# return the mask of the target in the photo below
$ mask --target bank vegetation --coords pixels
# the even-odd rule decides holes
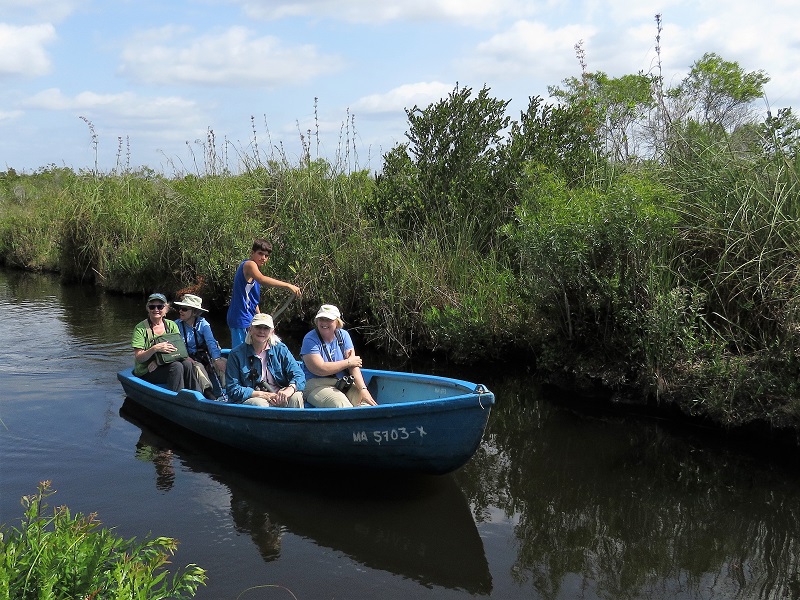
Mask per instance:
[[[169,175],[123,165],[107,173],[50,166],[25,175],[10,169],[0,175],[0,259],[6,266],[59,272],[64,280],[92,283],[112,291],[137,294],[193,288],[217,309],[225,309],[234,271],[255,237],[266,237],[276,245],[268,274],[302,286],[304,297],[290,308],[289,317],[307,322],[320,302],[336,302],[371,345],[400,356],[433,351],[459,362],[532,367],[546,381],[672,407],[727,427],[759,423],[792,430],[800,426],[799,368],[800,324],[798,161],[798,121],[789,107],[762,114],[766,73],[749,72],[713,53],[699,58],[678,86],[666,87],[659,71],[614,77],[588,69],[580,43],[575,47],[582,72],[549,89],[551,102],[532,96],[525,111],[513,118],[506,113],[510,102],[492,97],[490,90],[456,86],[447,98],[428,106],[407,109],[407,140],[386,152],[379,173],[352,167],[355,148],[348,134],[334,160],[318,158],[311,133],[303,138],[304,155],[292,163],[278,148],[260,149],[255,125],[249,152],[235,155],[236,169],[212,136],[198,148],[193,169],[177,169]]]

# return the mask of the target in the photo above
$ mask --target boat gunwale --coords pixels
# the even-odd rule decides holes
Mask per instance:
[[[291,422],[380,420],[394,418],[401,415],[410,416],[422,413],[447,412],[475,407],[475,399],[481,408],[488,410],[495,404],[494,394],[481,385],[460,380],[432,375],[420,375],[378,370],[364,370],[369,377],[381,376],[389,378],[414,380],[426,383],[442,383],[450,387],[464,387],[465,393],[437,398],[356,407],[336,408],[316,408],[263,407],[245,404],[225,403],[204,398],[199,392],[184,389],[174,392],[135,376],[130,368],[119,372],[118,377],[125,390],[126,385],[141,389],[141,393],[147,394],[150,400],[144,401],[125,393],[133,401],[146,406],[158,403],[179,407],[184,410],[252,421]],[[468,391],[471,386],[474,391]]]

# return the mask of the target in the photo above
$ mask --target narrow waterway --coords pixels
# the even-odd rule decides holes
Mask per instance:
[[[73,512],[92,513],[123,537],[170,536],[180,541],[172,568],[195,562],[207,570],[209,579],[198,599],[275,598],[324,599],[468,598],[625,599],[800,598],[800,477],[796,466],[767,460],[727,444],[666,428],[662,422],[571,411],[540,393],[528,375],[493,371],[478,374],[445,365],[403,365],[410,370],[429,370],[487,384],[498,398],[481,449],[467,465],[450,476],[393,479],[374,476],[341,476],[251,459],[217,448],[141,413],[124,395],[115,374],[131,364],[130,336],[133,325],[144,316],[143,300],[105,294],[87,286],[62,286],[51,276],[0,270],[0,522],[14,526],[22,514],[20,497],[35,492],[39,481],[52,480],[51,505],[67,505]],[[228,339],[221,314],[212,321],[222,342]],[[369,357],[375,367],[397,367],[391,358]],[[295,352],[299,340],[284,338]]]

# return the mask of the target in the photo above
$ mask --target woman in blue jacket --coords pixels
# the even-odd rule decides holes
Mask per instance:
[[[207,398],[214,399],[222,395],[224,384],[220,382],[217,373],[225,373],[226,361],[221,356],[220,346],[214,336],[210,325],[203,315],[207,310],[202,307],[202,298],[192,294],[185,294],[181,301],[172,303],[179,311],[179,318],[175,322],[184,340],[190,358],[197,363],[196,367],[199,372],[198,377],[205,386],[204,394]]]
[[[244,343],[233,349],[228,356],[226,372],[226,386],[229,402],[268,406],[303,408],[303,391],[306,379],[302,369],[287,347],[274,332],[274,323],[270,314],[256,313],[251,322]]]

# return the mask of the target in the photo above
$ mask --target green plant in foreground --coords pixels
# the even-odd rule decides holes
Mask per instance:
[[[25,513],[19,529],[0,526],[0,600],[119,599],[151,600],[193,597],[200,585],[205,583],[205,571],[193,563],[170,578],[165,566],[176,549],[177,541],[171,538],[161,537],[139,543],[135,539],[123,540],[101,526],[95,515],[71,514],[66,506],[55,507],[50,515],[46,515],[46,498],[52,494],[49,481],[41,482],[36,494],[22,498]]]

